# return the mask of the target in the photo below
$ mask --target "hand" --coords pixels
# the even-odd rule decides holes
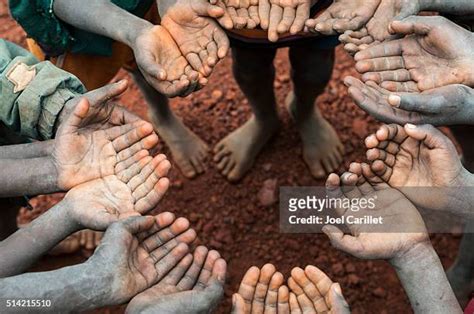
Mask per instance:
[[[189,228],[189,223],[185,218],[176,219],[172,213],[163,213],[153,217],[149,216],[141,217],[132,217],[126,220],[114,224],[107,229],[101,243],[92,257],[86,262],[92,278],[109,281],[109,291],[103,291],[108,305],[116,305],[126,303],[134,296],[159,282],[170,270],[174,268],[189,251],[188,244],[192,243],[196,237],[195,231]]]
[[[361,29],[373,17],[375,12],[379,5],[381,0],[335,0],[331,6],[324,11],[321,15],[314,19],[308,19],[305,24],[309,31],[319,33],[326,35],[333,35],[339,33],[343,33],[348,30],[356,31]]]
[[[167,29],[174,39],[182,53],[193,68],[205,77],[208,77],[219,60],[225,57],[229,49],[229,41],[225,33],[213,19],[222,17],[224,13],[223,9],[209,3],[205,0],[169,0],[159,2],[160,13],[162,17],[161,25]]]
[[[383,125],[377,132],[366,139],[368,161],[372,162],[371,169],[375,175],[364,174],[371,182],[375,180],[383,182],[399,190],[412,202],[417,206],[428,209],[458,212],[472,213],[472,207],[468,198],[472,186],[471,179],[472,175],[463,167],[453,143],[437,129],[429,125],[416,126],[412,125],[401,126],[397,125]]]
[[[233,294],[233,303],[232,314],[274,312],[288,312],[288,291],[287,287],[283,285],[284,279],[282,274],[276,271],[275,267],[271,264],[265,264],[261,270],[257,267],[251,267],[246,273],[241,282],[238,293]]]
[[[169,33],[164,27],[158,25],[149,27],[136,37],[135,44],[132,46],[139,69],[149,84],[162,94],[168,97],[185,96],[201,88],[207,83],[207,79],[203,78],[199,78],[199,73],[193,70],[179,49],[176,43]]]
[[[336,213],[341,217],[345,217],[345,224],[351,234],[345,235],[337,226],[327,225],[323,227],[323,231],[329,238],[334,247],[361,259],[385,259],[390,261],[401,257],[417,244],[429,242],[429,237],[423,219],[412,203],[400,192],[382,183],[372,185],[364,178],[352,173],[344,173],[341,178],[335,174],[331,174],[326,181],[327,194],[329,198],[341,199],[341,203],[350,203],[356,199],[361,205],[363,199],[367,204],[371,199],[375,206],[371,209],[367,206],[360,206],[359,212],[343,208],[335,208]],[[360,224],[348,223],[347,217],[363,218],[368,215],[375,217],[382,217],[383,224]]]
[[[288,285],[291,291],[290,298],[290,303],[291,313],[318,313],[341,314],[350,314],[349,306],[343,296],[339,283],[333,283],[327,275],[319,269],[313,266],[307,266],[304,270],[298,267],[294,268],[291,272],[291,276],[288,281]]]
[[[258,0],[245,1],[233,0],[210,0],[210,3],[216,5],[220,7],[224,10],[224,15],[217,20],[222,27],[229,30],[234,29],[241,29],[245,28],[249,29],[253,29],[260,25],[260,21],[258,9]]]
[[[387,41],[393,40],[399,37],[392,32],[394,31],[390,29],[390,23],[396,20],[400,20],[413,15],[417,15],[421,10],[421,5],[419,0],[381,0],[374,14],[363,28],[352,30],[347,30],[344,34],[340,36],[340,40],[345,44],[345,48],[349,53],[353,54],[368,47]]]
[[[58,118],[57,125],[59,127],[64,123],[71,114],[82,99],[86,98],[90,104],[90,107],[86,119],[83,120],[84,125],[82,126],[94,129],[105,129],[126,124],[130,124],[143,120],[123,107],[112,102],[111,100],[123,94],[126,90],[128,86],[128,80],[122,80],[116,83],[110,84],[84,94],[79,97],[74,98],[68,101],[64,106]]]
[[[349,93],[359,107],[380,121],[387,123],[394,123],[403,125],[408,123],[415,124],[431,124],[436,126],[459,125],[469,125],[474,124],[474,94],[472,89],[463,85],[448,85],[444,87],[437,88],[420,93],[392,93],[381,88],[374,82],[369,81],[365,84],[353,77],[345,77],[345,83],[349,88]]]
[[[261,27],[265,30],[268,30],[268,39],[273,42],[278,41],[279,35],[290,31],[290,33],[294,35],[303,30],[306,20],[309,18],[312,1],[310,0],[259,0],[259,14],[261,23]]]
[[[83,228],[104,231],[114,222],[133,216],[145,214],[154,209],[168,189],[170,181],[166,177],[171,166],[165,155],[159,155],[154,158],[148,155],[148,151],[143,150],[126,160],[117,164],[116,169],[117,175],[111,175],[81,184],[70,190],[66,195],[64,200],[68,205],[68,217]]]
[[[153,128],[151,124],[139,121],[134,123],[110,128],[105,130],[81,129],[88,116],[90,105],[85,98],[76,107],[74,111],[62,125],[57,132],[52,159],[57,171],[59,189],[66,190],[85,182],[115,174],[115,168],[118,163],[125,160],[144,149],[150,149],[158,143],[158,137],[153,132]]]
[[[222,259],[217,251],[210,251],[205,247],[201,246],[195,249],[194,255],[188,254],[157,284],[134,297],[127,306],[126,313],[211,313],[221,300],[224,293],[223,286],[225,281],[226,269],[226,262]]]
[[[471,69],[474,65],[472,36],[470,32],[442,17],[411,17],[401,21],[395,21],[390,25],[394,32],[405,35],[412,35],[399,40],[392,41],[371,47],[356,54],[355,58],[357,62],[356,68],[360,73],[364,73],[362,78],[365,82],[369,80],[381,83],[381,87],[391,91],[402,92],[423,91],[447,85],[455,84],[474,85],[474,81]],[[405,82],[415,82],[416,90],[406,87]]]

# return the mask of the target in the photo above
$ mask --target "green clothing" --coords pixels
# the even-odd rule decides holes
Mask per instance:
[[[0,142],[16,144],[20,138],[27,139],[47,140],[54,137],[54,129],[57,117],[67,101],[86,92],[85,88],[77,77],[56,67],[48,61],[40,62],[31,54],[22,48],[10,42],[0,39]],[[15,72],[16,68],[20,70]]]
[[[11,13],[13,17],[25,30],[29,37],[33,38],[42,48],[48,56],[57,56],[69,51],[76,53],[91,54],[105,56],[110,56],[112,52],[112,46],[113,40],[105,37],[75,28],[61,21],[54,15],[53,8],[54,0],[10,0],[9,3]],[[150,8],[154,0],[111,0],[111,2],[123,9],[137,16],[143,17]]]

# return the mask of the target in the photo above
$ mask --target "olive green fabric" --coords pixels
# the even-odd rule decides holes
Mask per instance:
[[[65,103],[72,98],[82,94],[86,91],[80,80],[73,75],[56,67],[48,61],[40,62],[31,54],[22,48],[8,41],[0,40],[0,142],[14,144],[32,139],[41,140],[53,139],[56,120]],[[9,74],[13,68],[23,64],[35,75],[22,90],[15,92],[15,85]]]
[[[113,41],[111,39],[75,28],[61,21],[54,15],[53,8],[54,0],[9,0],[10,11],[13,17],[25,30],[29,37],[34,39],[42,48],[47,56],[57,56],[67,51],[75,53],[91,54],[105,56],[110,56],[112,52],[112,45]],[[137,16],[143,17],[153,4],[153,0],[112,0],[111,2],[125,10]]]

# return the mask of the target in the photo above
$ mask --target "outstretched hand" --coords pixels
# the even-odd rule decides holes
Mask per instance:
[[[258,7],[259,1],[257,0],[209,0],[210,3],[216,5],[220,7],[224,10],[224,15],[217,20],[222,27],[228,30],[235,29],[241,29],[245,28],[249,29],[253,29],[260,25],[260,20]]]
[[[225,57],[229,49],[230,44],[227,36],[214,19],[218,19],[224,15],[224,10],[218,6],[213,5],[206,0],[167,0],[159,2],[159,10],[162,17],[161,25],[167,29],[175,41],[182,53],[194,70],[198,71],[204,78],[208,77],[219,60]]]
[[[90,268],[89,273],[98,275],[91,277],[109,281],[108,291],[104,291],[104,297],[107,305],[116,305],[126,303],[134,296],[149,288],[162,280],[168,272],[174,268],[189,251],[188,245],[194,241],[196,237],[195,231],[189,228],[189,222],[183,218],[176,219],[173,214],[166,212],[156,216],[132,217],[124,221],[115,223],[107,229],[101,243],[94,254],[86,263]]]
[[[382,88],[395,92],[411,92],[424,91],[452,84],[474,85],[474,80],[471,70],[474,64],[472,36],[470,32],[442,17],[422,17],[414,16],[403,20],[391,23],[391,28],[395,33],[408,36],[402,39],[382,43],[369,48],[356,54],[355,58],[357,62],[356,68],[360,73],[364,73],[362,79],[366,81],[373,81],[380,84]]]
[[[375,12],[379,5],[381,0],[336,0],[320,15],[313,19],[308,19],[305,24],[309,31],[319,33],[326,35],[334,35],[338,33],[343,33],[349,30],[356,31],[362,28],[373,17]]]
[[[142,121],[102,130],[83,128],[89,114],[90,106],[88,100],[84,99],[75,107],[74,111],[60,127],[57,132],[52,156],[57,172],[59,189],[66,190],[85,182],[115,174],[115,166],[141,150],[147,150],[152,148],[158,143],[158,137],[154,134],[152,124]]]
[[[413,204],[400,192],[383,183],[370,183],[363,177],[346,171],[341,177],[332,173],[326,181],[327,194],[329,198],[339,199],[343,202],[352,204],[353,200],[368,202],[372,199],[375,205],[373,209],[368,206],[361,207],[357,212],[347,208],[335,208],[336,213],[341,217],[345,217],[345,223],[351,234],[346,234],[338,227],[331,225],[324,226],[323,231],[329,238],[334,247],[361,259],[379,259],[394,260],[401,257],[413,247],[421,243],[429,242],[429,237],[423,219]],[[373,224],[365,223],[361,224],[349,223],[348,216],[352,216],[356,218],[362,218],[366,216],[381,217],[384,224]]]
[[[408,123],[415,124],[431,124],[437,126],[460,125],[470,125],[474,124],[474,93],[472,89],[464,85],[449,85],[433,89],[420,93],[396,93],[390,92],[380,87],[375,83],[371,81],[364,83],[353,77],[346,77],[344,82],[349,88],[349,93],[359,107],[371,115],[378,120],[387,123],[395,123],[403,125]]]
[[[223,286],[225,281],[226,271],[226,262],[222,259],[217,251],[209,251],[206,247],[200,246],[195,249],[194,254],[188,254],[169,272],[165,276],[159,283],[139,294],[132,299],[126,309],[126,313],[211,313],[219,303],[224,293]]]
[[[291,291],[289,300],[290,310],[291,313],[318,313],[341,314],[350,314],[350,309],[342,293],[340,285],[334,282],[321,270],[314,266],[307,266],[304,270],[298,267],[294,268],[291,272],[291,276],[288,280],[288,285]]]

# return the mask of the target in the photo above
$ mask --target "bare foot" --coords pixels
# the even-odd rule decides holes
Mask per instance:
[[[193,178],[205,172],[205,168],[204,162],[208,154],[209,149],[206,143],[184,125],[181,120],[172,114],[166,122],[159,122],[154,113],[150,110],[150,118],[157,132],[168,146],[170,148],[173,159],[176,163],[183,174],[188,178]]]
[[[320,114],[316,109],[313,114],[297,121],[297,127],[302,138],[303,142],[303,158],[310,170],[312,175],[317,179],[325,178],[328,174],[338,169],[343,160],[344,148],[334,128]],[[286,103],[291,116],[295,118],[296,109],[298,105],[295,102],[294,94],[290,93],[287,98]]]
[[[264,146],[279,129],[279,120],[269,119],[263,122],[252,116],[245,124],[230,134],[218,143],[214,149],[214,160],[219,170],[229,181],[234,182],[238,181],[243,178],[246,173],[250,170],[254,163],[257,156]]]

